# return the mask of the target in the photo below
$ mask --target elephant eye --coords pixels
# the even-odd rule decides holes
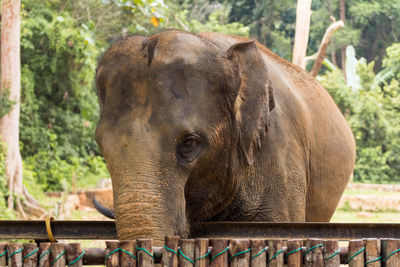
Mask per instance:
[[[200,152],[201,152],[201,148],[204,146],[204,142],[202,137],[196,134],[190,134],[181,139],[181,140],[177,145],[176,150],[176,154],[179,161],[183,163],[189,163],[196,159]]]

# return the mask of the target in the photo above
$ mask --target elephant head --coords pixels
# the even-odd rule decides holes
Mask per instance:
[[[237,42],[226,48],[197,35],[175,31],[168,31],[149,37],[134,36],[115,42],[99,62],[96,79],[101,110],[101,115],[96,132],[96,140],[104,157],[112,179],[116,225],[120,240],[142,237],[152,238],[159,244],[165,235],[187,235],[191,221],[207,220],[221,213],[233,199],[245,175],[240,175],[238,171],[253,164],[260,137],[265,133],[269,124],[269,113],[274,104],[267,68],[254,41]]]

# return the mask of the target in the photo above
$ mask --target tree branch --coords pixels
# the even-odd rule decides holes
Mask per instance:
[[[329,26],[324,35],[317,53],[317,57],[315,61],[311,72],[309,73],[314,77],[316,77],[322,65],[322,62],[325,56],[326,52],[326,50],[333,35],[339,29],[344,27],[344,25],[343,21],[339,20],[339,21],[335,22]]]

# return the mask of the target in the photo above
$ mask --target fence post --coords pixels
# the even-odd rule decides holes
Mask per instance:
[[[22,253],[23,259],[23,266],[26,267],[36,267],[38,262],[38,252],[39,248],[38,248],[36,243],[28,243],[23,245],[23,255]]]
[[[288,240],[287,245],[287,263],[288,267],[300,267],[302,263],[302,240]]]
[[[179,242],[179,267],[193,267],[194,263],[194,239],[181,239]]]
[[[6,243],[2,242],[0,244],[0,266],[2,267],[7,265],[7,254]]]
[[[267,255],[266,241],[263,239],[251,239],[250,242],[251,251],[251,255],[250,262],[252,267],[266,267],[267,265],[267,259],[266,255]]]
[[[45,242],[39,244],[39,262],[38,266],[41,267],[50,267],[50,247],[51,243],[47,242]]]
[[[229,266],[234,267],[249,267],[250,265],[250,244],[249,240],[239,239],[234,239],[229,241],[230,258],[230,262]]]
[[[335,267],[340,266],[340,253],[338,240],[327,240],[323,242],[324,246],[323,248],[323,252],[325,267]]]
[[[164,243],[165,245],[163,249],[162,264],[163,267],[177,267],[178,265],[178,248],[179,236],[165,236],[165,239]]]
[[[124,241],[120,241],[120,265],[126,267],[135,267],[136,265],[136,240],[126,240]]]
[[[79,267],[83,266],[83,256],[84,254],[80,243],[69,243],[71,244],[67,244],[65,248],[66,252],[66,257],[68,265],[68,266]]]
[[[199,238],[195,239],[195,267],[208,267],[209,265],[209,258],[210,260],[209,253],[210,255],[209,248],[209,240],[206,238]]]
[[[366,249],[365,254],[365,265],[369,267],[380,267],[381,265],[381,247],[380,240],[376,239],[365,239],[365,245]]]
[[[118,241],[106,241],[106,250],[105,265],[108,267],[116,267],[120,265],[119,260],[120,251],[119,250],[119,245],[120,245]]]
[[[400,240],[398,239],[386,239],[381,241],[382,249],[382,265],[388,267],[395,267],[400,266],[400,252],[398,251],[400,248]]]
[[[282,240],[268,240],[268,266],[271,267],[279,267],[283,266],[284,262],[284,255],[283,251]]]
[[[210,267],[227,267],[228,265],[228,240],[226,239],[210,239],[210,243],[212,248],[211,252]]]
[[[365,249],[363,240],[350,240],[349,243],[349,248],[348,257],[345,263],[349,263],[349,267],[364,267],[364,255]]]
[[[64,267],[66,266],[65,249],[65,245],[62,243],[51,243],[50,248],[50,265],[56,267]]]
[[[22,267],[22,245],[19,243],[8,243],[7,246],[7,252],[8,250],[7,256],[8,262],[8,266],[13,267]]]
[[[138,239],[137,242],[137,267],[146,267],[153,266],[154,264],[154,260],[152,244],[152,240],[150,239]]]
[[[319,239],[308,239],[306,243],[306,251],[304,252],[304,256],[305,266],[316,266],[314,267],[320,266],[324,266],[324,260],[322,251],[323,249],[323,241]]]

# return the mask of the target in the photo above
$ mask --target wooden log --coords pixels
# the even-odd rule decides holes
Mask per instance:
[[[105,258],[107,254],[106,253],[106,249],[98,248],[85,248],[86,253],[85,254],[83,258],[83,265],[104,265],[105,263]]]
[[[38,266],[41,267],[50,267],[50,249],[51,243],[47,242],[45,242],[39,244],[39,262]]]
[[[195,267],[208,267],[209,265],[209,258],[210,260],[209,253],[210,255],[209,246],[209,240],[206,238],[197,238],[199,239],[195,239]]]
[[[304,253],[304,257],[305,265],[308,266],[316,266],[314,267],[324,266],[324,261],[323,254],[322,249],[323,251],[323,241],[319,239],[308,239],[306,243],[306,250]]]
[[[250,244],[249,240],[241,239],[234,239],[229,241],[230,259],[230,265],[228,266],[235,267],[249,267],[250,265]]]
[[[124,241],[120,241],[120,265],[126,267],[135,267],[136,265],[137,260],[136,255],[136,240],[126,240]]]
[[[363,240],[353,240],[349,241],[349,250],[348,257],[345,263],[349,263],[349,267],[363,267],[364,265],[364,255],[365,249]]]
[[[106,241],[106,250],[105,265],[108,267],[118,267],[120,264],[119,260],[120,256],[120,252],[119,249],[120,245],[119,241]]]
[[[178,248],[179,236],[165,236],[164,246],[162,260],[162,266],[165,267],[177,267],[178,265]]]
[[[65,248],[65,244],[61,243],[51,243],[50,248],[50,265],[53,267],[65,267],[66,265]]]
[[[81,244],[79,243],[69,243],[71,244],[67,244],[65,248],[66,253],[66,257],[68,265],[68,266],[79,267],[83,266],[83,260],[84,252],[81,247]]]
[[[288,240],[287,245],[287,266],[290,267],[300,267],[302,263],[302,240]]]
[[[193,267],[194,263],[194,246],[195,240],[193,239],[181,239],[179,242],[179,262],[178,266],[181,267]]]
[[[340,266],[340,255],[339,244],[338,240],[327,240],[322,243],[324,244],[323,251],[325,266],[326,267],[335,267]]]
[[[369,267],[380,267],[381,265],[381,244],[379,239],[365,239],[364,241],[366,249],[365,254],[365,265]]]
[[[283,266],[284,262],[284,256],[282,242],[283,244],[282,240],[269,240],[268,243],[268,266],[271,267],[279,267]]]
[[[36,243],[28,243],[23,245],[23,266],[26,267],[36,267],[38,264],[38,258],[39,252],[38,254],[39,249]]]
[[[251,254],[251,260],[250,262],[252,267],[266,267],[267,265],[267,252],[266,241],[263,239],[252,239],[250,240]]]
[[[151,239],[138,239],[137,242],[137,247],[138,245],[137,252],[137,266],[140,267],[146,267],[153,266],[154,264],[152,241]]]
[[[400,240],[398,239],[384,239],[386,240],[381,240],[382,252],[382,262],[384,267],[392,267],[396,266],[396,267],[400,266],[400,250],[399,252],[400,246]]]
[[[6,244],[5,242],[1,242],[0,245],[0,266],[2,267],[7,265],[7,251]]]
[[[8,262],[8,266],[13,267],[22,267],[22,253],[23,247],[22,249],[22,244],[18,243],[8,243],[7,246],[8,255],[7,256]]]
[[[210,239],[210,244],[212,248],[211,252],[210,267],[227,267],[228,265],[228,248],[229,250],[228,244],[228,240],[226,239]]]

